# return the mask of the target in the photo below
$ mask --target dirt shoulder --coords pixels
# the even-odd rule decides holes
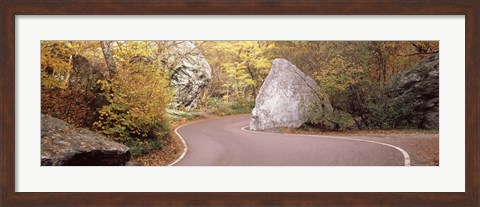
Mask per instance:
[[[437,135],[426,134],[424,135],[418,136],[401,135],[382,137],[363,137],[357,136],[356,138],[360,139],[364,139],[381,142],[394,145],[399,147],[403,149],[409,153],[411,161],[411,166],[439,166],[439,136]]]
[[[177,127],[182,125],[186,121],[175,122],[171,127],[170,132],[170,137],[167,139],[162,141],[162,148],[159,150],[153,151],[147,154],[137,157],[132,158],[131,161],[141,166],[166,166],[175,161],[180,156],[183,151],[184,147],[179,137],[173,132]]]

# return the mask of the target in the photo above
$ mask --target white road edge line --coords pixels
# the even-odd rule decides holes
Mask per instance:
[[[188,125],[193,124],[204,121],[218,119],[227,117],[245,115],[243,114],[233,114],[235,115],[231,115],[222,117],[217,117],[205,120],[199,120],[184,124],[174,129],[175,134],[179,137],[184,147],[184,149],[181,155],[174,161],[168,165],[166,166],[172,166],[174,165],[184,158],[188,150],[188,146],[184,138],[179,134],[177,130],[183,127]]]
[[[175,129],[174,131],[175,133],[181,141],[184,147],[182,154],[173,162],[166,166],[172,166],[179,162],[179,161],[183,159],[186,154],[188,150],[188,147],[186,142],[183,138],[178,132],[177,130],[180,129],[180,128],[190,124],[194,123],[196,122],[191,122],[193,123],[188,123],[180,126],[176,128]]]
[[[372,143],[387,146],[395,149],[399,151],[403,154],[404,158],[404,166],[411,166],[410,157],[408,153],[403,149],[401,148],[390,144],[379,142],[368,140],[363,140],[348,138],[344,137],[330,136],[319,135],[301,134],[289,134],[287,133],[282,135],[297,135],[301,136],[318,137],[328,138],[335,139],[339,139],[355,141]],[[240,128],[244,131],[246,131],[252,133],[259,133],[274,134],[278,134],[280,133],[266,132],[254,131],[246,129],[249,126],[247,126]]]

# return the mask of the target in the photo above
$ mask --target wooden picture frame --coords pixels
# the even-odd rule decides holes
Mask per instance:
[[[2,206],[55,206],[60,205],[69,206],[78,205],[97,206],[128,205],[132,206],[187,205],[322,205],[326,206],[339,205],[367,206],[371,205],[394,206],[479,206],[479,200],[479,112],[479,80],[480,0],[421,0],[417,1],[403,0],[372,0],[322,1],[271,1],[267,0],[230,2],[214,0],[192,1],[144,1],[90,0],[64,1],[42,0],[3,0],[0,7],[1,21],[1,70],[0,78],[1,136],[0,140],[1,172],[1,186],[0,193]],[[415,193],[411,192],[393,193],[384,192],[374,193],[256,193],[252,192],[236,193],[98,193],[91,192],[73,193],[60,192],[52,193],[33,193],[15,192],[15,50],[15,15],[179,15],[181,14],[200,15],[251,15],[255,14],[268,15],[436,15],[465,15],[466,27],[466,86],[466,135],[465,192],[459,193]]]

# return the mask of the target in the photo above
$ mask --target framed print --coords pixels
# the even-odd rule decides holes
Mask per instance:
[[[254,1],[238,2],[216,1],[13,1],[1,3],[1,151],[1,201],[3,206],[118,206],[217,205],[414,206],[478,206],[478,167],[479,157],[478,104],[480,3],[476,1],[362,1]]]

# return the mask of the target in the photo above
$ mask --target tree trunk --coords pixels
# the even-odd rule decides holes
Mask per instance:
[[[102,50],[104,55],[108,70],[109,76],[112,77],[115,73],[116,75],[117,69],[110,49],[110,45],[111,41],[100,41]]]
[[[249,64],[251,63],[247,63],[247,70],[251,78],[255,83],[252,87],[252,92],[253,100],[255,100],[257,95],[256,96],[256,91],[258,88],[259,81],[258,80],[258,75],[254,73],[254,71]]]
[[[73,55],[70,55],[69,60],[70,71],[68,71],[66,78],[66,87],[69,88],[70,88],[71,84],[70,80],[71,74],[73,71],[71,70],[74,70],[73,65],[72,58],[73,60]]]

